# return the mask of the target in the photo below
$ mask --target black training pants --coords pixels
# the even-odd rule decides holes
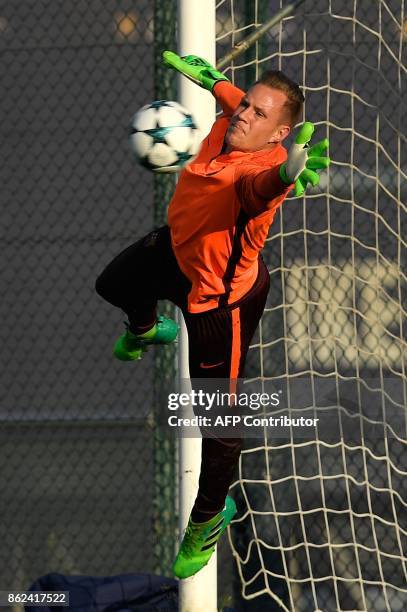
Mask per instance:
[[[156,319],[157,300],[168,299],[182,310],[188,331],[190,378],[235,379],[243,377],[245,360],[250,342],[263,312],[269,287],[269,274],[261,258],[259,258],[259,272],[255,284],[243,298],[231,305],[196,314],[189,313],[187,309],[187,297],[192,285],[180,269],[171,246],[170,233],[167,225],[152,232],[120,253],[106,268],[96,281],[96,291],[107,301],[123,310],[129,318],[130,329],[135,333],[140,333],[152,327]],[[222,509],[242,448],[242,438],[217,438],[212,436],[202,438],[202,460],[198,494],[192,513],[192,519],[198,522],[208,520]]]

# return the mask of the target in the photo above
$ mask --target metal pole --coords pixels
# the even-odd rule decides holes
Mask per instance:
[[[289,4],[275,15],[271,19],[261,26],[253,33],[235,46],[231,52],[219,60],[216,66],[218,70],[227,66],[256,42],[270,29],[284,18],[288,16],[301,4],[306,0],[297,0],[297,2],[293,2]]]
[[[154,496],[153,500],[154,550],[154,569],[157,574],[167,575],[170,571],[177,544],[177,481],[176,440],[156,424],[154,428]],[[177,95],[176,83],[170,70],[163,65],[161,53],[164,49],[176,49],[176,24],[177,4],[176,0],[166,0],[166,2],[154,2],[154,99],[175,100]],[[176,348],[174,344],[163,351],[154,351],[154,418],[158,422],[158,413],[166,404],[165,396],[173,382],[176,374]],[[175,187],[175,174],[154,174],[154,227],[159,227],[167,223],[167,207]],[[160,313],[170,318],[175,318],[175,307],[167,301],[160,304]]]

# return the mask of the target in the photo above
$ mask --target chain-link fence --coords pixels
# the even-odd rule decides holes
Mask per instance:
[[[168,376],[174,371],[174,354],[147,353],[140,364],[121,364],[112,357],[113,342],[122,329],[122,314],[95,295],[95,278],[118,252],[163,221],[161,198],[167,198],[171,184],[139,168],[132,159],[126,139],[131,115],[142,105],[158,97],[169,98],[170,81],[156,78],[159,46],[175,47],[174,1],[164,7],[144,1],[70,3],[47,1],[0,4],[1,101],[1,168],[3,203],[2,244],[2,325],[0,431],[1,474],[0,478],[1,536],[0,568],[2,588],[26,589],[33,580],[49,571],[100,575],[127,572],[169,572],[175,537],[175,468],[173,444],[156,439],[153,415],[161,394],[155,371]]]

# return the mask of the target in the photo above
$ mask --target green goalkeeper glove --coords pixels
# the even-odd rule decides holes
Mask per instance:
[[[226,77],[209,63],[205,59],[192,55],[181,57],[175,53],[170,51],[163,51],[163,61],[166,66],[178,71],[197,84],[211,92],[215,84],[219,81],[228,81],[230,80]]]
[[[314,125],[309,122],[305,122],[301,127],[294,143],[289,150],[287,161],[280,166],[280,177],[283,182],[287,184],[294,183],[294,188],[295,196],[299,196],[303,194],[309,182],[313,186],[317,185],[320,179],[319,175],[315,170],[323,169],[328,167],[330,163],[330,158],[322,155],[329,145],[328,139],[325,139],[310,147],[308,145],[314,131]]]

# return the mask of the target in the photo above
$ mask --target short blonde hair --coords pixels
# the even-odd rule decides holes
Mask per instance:
[[[299,121],[302,114],[302,110],[305,99],[298,85],[288,77],[281,71],[270,70],[265,72],[255,84],[262,84],[274,89],[284,92],[286,94],[287,100],[284,105],[291,128]]]

